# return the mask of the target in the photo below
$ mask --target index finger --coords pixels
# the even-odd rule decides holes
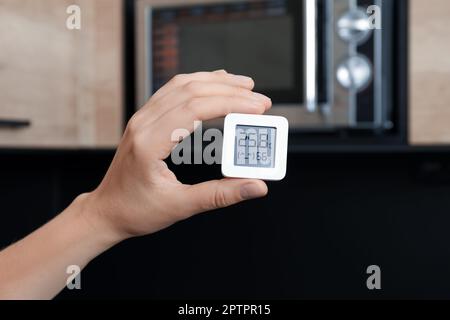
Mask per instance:
[[[223,117],[230,113],[261,114],[265,112],[271,105],[271,100],[268,98],[257,101],[248,98],[233,96],[213,96],[211,97],[203,97],[192,99],[189,103],[182,107],[174,109],[170,111],[159,119],[155,125],[148,129],[145,135],[155,141],[154,150],[159,158],[165,159],[170,153],[172,149],[179,141],[174,141],[172,136],[175,132],[183,134],[175,138],[184,138],[194,131],[199,121],[205,121]]]
[[[254,88],[255,84],[252,78],[247,76],[230,74],[223,70],[211,72],[198,72],[190,74],[180,74],[174,77],[165,85],[155,93],[152,97],[153,101],[161,98],[176,88],[181,87],[193,81],[210,82],[222,83],[224,84],[241,87],[250,90]]]

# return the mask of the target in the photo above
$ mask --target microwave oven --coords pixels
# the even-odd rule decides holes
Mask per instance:
[[[393,69],[394,21],[393,6],[396,1],[388,0],[221,0],[138,0],[135,7],[136,61],[136,102],[140,107],[157,90],[176,74],[224,69],[232,73],[250,75],[256,82],[255,90],[271,97],[274,104],[270,113],[288,117],[291,130],[324,131],[346,129],[357,131],[390,131],[395,125],[393,102]]]

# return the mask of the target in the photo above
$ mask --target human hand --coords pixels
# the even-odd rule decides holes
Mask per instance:
[[[183,185],[168,168],[164,161],[170,154],[176,143],[171,141],[172,131],[179,129],[186,129],[193,133],[195,121],[204,121],[225,116],[230,113],[262,114],[272,106],[271,100],[265,96],[252,92],[255,84],[251,78],[229,74],[223,71],[178,75],[153,95],[146,105],[135,114],[128,124],[125,133],[112,163],[104,179],[98,188],[86,196],[89,209],[85,215],[93,226],[111,234],[118,241],[131,237],[150,234],[199,213],[236,204],[242,201],[265,196],[268,190],[264,181],[245,179],[227,179],[211,181],[195,185]]]

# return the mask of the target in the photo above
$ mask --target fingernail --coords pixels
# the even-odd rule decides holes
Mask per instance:
[[[262,197],[265,195],[265,192],[261,187],[254,183],[249,183],[242,186],[241,187],[240,192],[242,199],[247,200],[249,200]]]
[[[251,77],[239,75],[234,75],[235,79],[240,82],[244,83],[249,84],[253,83],[253,79]]]
[[[227,71],[224,69],[220,69],[213,72],[216,73],[225,73],[226,75]]]
[[[265,104],[270,104],[272,103],[270,98],[264,95],[259,93],[253,92],[253,96],[255,99],[256,100]]]

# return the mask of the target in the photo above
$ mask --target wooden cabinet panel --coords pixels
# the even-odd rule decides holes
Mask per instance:
[[[0,53],[0,119],[25,119],[31,121],[31,125],[20,129],[0,128],[0,146],[21,147],[60,147],[67,148],[90,147],[114,147],[120,139],[123,121],[122,58],[122,0],[0,0],[0,42],[2,46]],[[81,9],[81,30],[70,30],[66,29],[67,7],[73,4],[79,5]]]
[[[416,145],[450,144],[450,12],[450,0],[411,0],[410,25],[410,96],[409,121],[410,127],[409,138],[411,144]]]

